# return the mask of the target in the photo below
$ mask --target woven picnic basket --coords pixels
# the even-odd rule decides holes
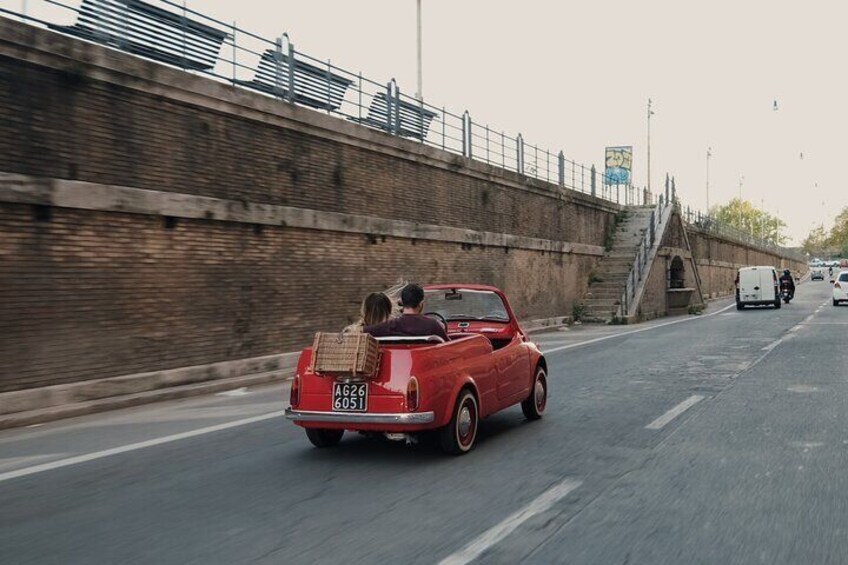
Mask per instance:
[[[377,340],[369,334],[352,332],[346,333],[337,333],[317,332],[313,344],[311,367],[312,373],[346,376],[358,376],[371,377],[375,375],[379,366],[380,351]]]

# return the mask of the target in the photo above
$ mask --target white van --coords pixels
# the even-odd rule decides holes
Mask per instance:
[[[736,306],[738,311],[749,305],[772,305],[776,308],[780,308],[781,304],[779,292],[779,278],[774,266],[753,266],[739,269],[736,280]]]

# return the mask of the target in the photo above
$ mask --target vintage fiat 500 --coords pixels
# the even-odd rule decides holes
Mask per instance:
[[[446,325],[448,342],[437,336],[379,338],[379,361],[376,371],[370,377],[332,376],[312,370],[312,347],[301,352],[292,386],[286,417],[305,429],[309,439],[317,448],[337,445],[346,430],[384,435],[390,439],[411,441],[420,431],[437,430],[442,448],[452,454],[465,454],[474,447],[480,419],[519,403],[526,418],[533,420],[541,418],[545,410],[548,390],[546,361],[535,344],[530,341],[520,327],[504,294],[495,287],[478,285],[425,285],[424,313]]]

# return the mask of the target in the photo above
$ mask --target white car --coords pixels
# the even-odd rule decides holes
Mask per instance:
[[[848,270],[844,270],[839,272],[833,284],[832,295],[833,305],[838,306],[840,302],[848,302]]]

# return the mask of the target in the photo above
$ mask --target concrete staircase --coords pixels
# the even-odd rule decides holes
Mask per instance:
[[[582,302],[584,308],[581,321],[592,323],[608,323],[617,312],[625,286],[636,256],[638,248],[651,223],[651,216],[654,206],[633,206],[626,209],[626,217],[616,228],[612,248],[604,254],[592,275],[592,279]]]

